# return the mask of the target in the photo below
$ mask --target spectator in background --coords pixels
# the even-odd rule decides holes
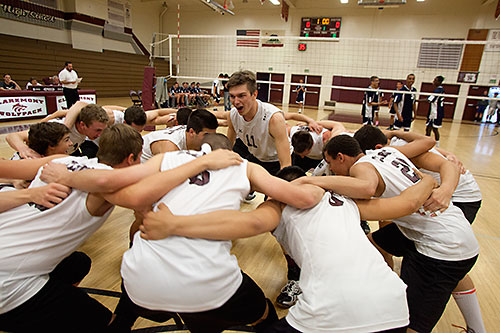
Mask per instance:
[[[20,86],[14,81],[12,80],[10,75],[9,74],[5,74],[4,77],[4,82],[0,82],[0,90],[21,90]]]
[[[79,79],[76,71],[74,70],[71,61],[66,61],[64,69],[60,71],[59,75],[59,79],[63,86],[63,93],[66,100],[67,105],[67,109],[68,109],[79,100],[79,97],[77,88],[79,83],[81,79]]]
[[[488,105],[488,90],[483,91],[484,99],[480,100],[477,101],[476,108],[476,112],[474,118],[475,123],[477,121],[481,122],[485,110]]]
[[[36,79],[37,78],[31,77],[27,84],[26,85],[26,90],[29,90],[31,86],[40,86],[43,85],[39,83]]]
[[[51,85],[59,85],[57,86],[61,85],[61,83],[58,76],[56,75],[55,75],[51,77]]]
[[[188,82],[184,82],[183,81],[181,90],[182,92],[182,98],[181,96],[183,106],[187,106],[191,104],[191,93],[189,88],[189,84]]]
[[[207,106],[209,103],[210,95],[205,93],[205,91],[201,89],[201,87],[200,82],[197,82],[196,85],[196,90],[198,95],[202,100],[204,102],[204,106]]]

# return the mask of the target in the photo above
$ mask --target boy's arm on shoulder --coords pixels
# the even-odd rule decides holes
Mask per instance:
[[[425,136],[414,132],[394,131],[393,136],[396,136],[408,142],[408,144],[401,146],[394,147],[410,159],[426,152],[430,150],[435,144],[435,140],[428,136]]]
[[[252,189],[265,194],[274,199],[301,209],[309,208],[315,206],[322,198],[324,191],[319,187],[311,185],[304,185],[293,182],[288,182],[282,179],[270,175],[262,166],[248,162],[247,173]]]
[[[64,123],[67,127],[71,129],[74,124],[75,126],[76,120],[81,111],[83,107],[84,107],[89,104],[81,101],[77,101],[76,103],[71,106],[67,113],[65,118]]]
[[[82,191],[94,193],[100,192],[105,193],[114,192],[124,187],[132,184],[154,173],[159,171],[160,166],[163,156],[159,155],[153,157],[145,163],[123,168],[110,170],[90,169],[74,172],[69,172],[64,164],[56,163],[50,163],[42,169],[41,179],[45,182],[56,182]]]
[[[4,177],[14,179],[25,179],[23,180],[33,179],[36,175],[40,167],[54,159],[64,157],[68,155],[53,155],[51,156],[42,158],[34,159],[8,160],[0,160],[0,174]]]
[[[279,223],[281,216],[281,206],[279,202],[272,200],[268,200],[260,205],[257,209],[249,212],[243,212],[236,210],[221,210],[204,214],[197,215],[177,216],[173,215],[165,204],[160,204],[158,212],[149,212],[146,216],[140,228],[141,232],[141,237],[152,240],[162,239],[174,235],[195,238],[199,238],[219,240],[230,240],[254,236],[265,232],[274,230]]]
[[[424,203],[431,194],[436,184],[435,180],[429,175],[424,175],[421,180],[415,185],[409,187],[403,191],[400,195],[391,198],[360,200],[355,200],[356,203],[360,212],[361,219],[366,220],[390,220],[409,215],[417,211]]]
[[[27,143],[28,141],[28,130],[23,131],[11,133],[6,136],[6,140],[10,147],[19,153],[20,157],[24,159],[37,159],[41,157],[41,155],[29,147]]]
[[[370,164],[366,163],[360,163],[351,167],[350,172],[350,176],[331,176],[309,177],[303,177],[298,180],[299,183],[306,184],[312,184],[320,187],[326,190],[331,190],[339,194],[358,199],[368,199],[375,196],[378,184],[378,174]]]
[[[140,175],[139,181],[128,182],[132,184],[125,187],[116,192],[108,194],[103,194],[106,200],[114,204],[137,210],[143,210],[149,208],[163,196],[171,190],[185,181],[190,177],[195,176],[205,170],[212,170],[221,169],[233,165],[241,164],[242,160],[235,152],[220,149],[197,158],[189,162],[168,170],[160,172],[164,154],[158,155],[141,166],[150,164],[148,170],[149,176]]]

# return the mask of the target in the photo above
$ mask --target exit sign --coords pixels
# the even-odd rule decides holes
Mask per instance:
[[[301,51],[306,51],[307,47],[307,44],[305,43],[299,43],[298,46],[298,50]]]

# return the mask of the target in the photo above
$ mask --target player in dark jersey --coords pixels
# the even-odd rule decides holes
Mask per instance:
[[[396,120],[394,124],[394,128],[397,129],[403,128],[405,131],[409,131],[411,126],[411,122],[415,119],[416,113],[416,103],[415,96],[416,90],[413,86],[415,79],[415,74],[409,74],[406,80],[406,84],[402,87],[401,91],[408,92],[413,92],[406,94],[401,94],[401,103],[397,105],[398,109],[396,110],[402,115],[402,120]]]
[[[439,147],[439,142],[440,138],[439,129],[442,125],[442,120],[444,116],[444,97],[442,96],[430,95],[427,100],[430,104],[429,111],[427,116],[426,129],[426,136],[431,136],[431,131],[434,132],[436,142],[436,146]],[[444,76],[436,76],[433,81],[434,88],[433,94],[443,94],[445,93],[444,89],[441,84],[444,80]]]
[[[398,93],[393,93],[390,99],[388,107],[389,107],[390,117],[390,124],[388,128],[386,129],[391,130],[395,129],[394,128],[394,124],[396,116],[398,120],[398,121],[402,121],[403,119],[401,115],[401,111],[400,106],[402,98],[402,95]],[[402,81],[397,81],[396,85],[396,89],[400,91],[403,87]]]
[[[380,105],[386,105],[389,103],[381,98],[383,98],[383,94],[379,92],[378,87],[379,89],[380,79],[376,76],[372,76],[370,79],[370,85],[364,94],[363,104],[362,108],[363,124],[367,125],[366,124],[378,126],[379,122],[378,110]]]

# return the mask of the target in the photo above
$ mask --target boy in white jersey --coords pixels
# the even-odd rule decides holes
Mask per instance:
[[[98,138],[106,127],[109,120],[109,118],[105,110],[100,106],[93,104],[89,104],[82,102],[76,102],[70,109],[71,117],[62,121],[52,120],[55,122],[60,122],[65,124],[70,130],[70,138],[74,146],[67,153],[74,153],[85,140],[87,138],[94,140]],[[28,131],[23,131],[9,134],[6,139],[10,146],[19,153],[22,158],[38,158],[41,156],[26,145],[27,140],[28,142]]]
[[[177,235],[215,239],[236,239],[274,230],[273,234],[284,247],[297,261],[302,268],[300,284],[303,291],[296,305],[290,308],[288,315],[265,332],[331,332],[336,331],[369,332],[389,330],[399,328],[402,333],[408,322],[408,311],[405,294],[406,285],[390,270],[358,226],[359,217],[369,219],[385,216],[396,217],[414,212],[425,200],[432,190],[434,181],[428,177],[396,198],[355,201],[331,192],[324,193],[322,199],[315,207],[305,210],[296,209],[273,200],[265,202],[252,212],[222,211],[192,216],[173,216],[165,206],[156,213],[149,213],[142,228],[143,238],[154,239]],[[299,167],[291,166],[280,171],[278,176],[291,180],[306,175]]]
[[[70,254],[103,223],[112,211],[112,205],[99,196],[79,191],[73,190],[70,195],[57,205],[50,208],[34,204],[26,204],[9,210],[1,214],[2,226],[0,251],[3,259],[0,273],[2,300],[0,315],[0,329],[10,331],[61,331],[66,330],[83,332],[97,331],[106,327],[111,319],[110,311],[82,291],[71,285],[84,277],[90,268],[88,258],[84,255],[72,255],[62,265],[57,265]],[[133,129],[109,129],[104,138],[104,145],[112,147],[100,153],[100,160],[116,167],[124,166],[139,160],[142,139]],[[71,170],[79,170],[89,168],[109,168],[108,166],[80,157],[67,157],[57,160]],[[39,187],[45,185],[38,174],[30,187]],[[81,270],[80,276],[76,277],[67,269],[76,263],[76,270]],[[114,147],[113,143],[116,138],[127,140],[121,147]],[[39,164],[40,159],[30,161]]]
[[[228,118],[228,130],[227,135],[231,142],[236,143],[234,150],[240,153],[245,158],[264,167],[270,174],[276,174],[279,169],[291,165],[290,144],[287,133],[285,121],[282,111],[271,104],[262,102],[257,99],[257,86],[255,74],[249,71],[240,71],[232,74],[227,84],[227,87],[233,107]],[[241,140],[236,141],[237,137]]]
[[[458,170],[452,163],[434,154],[426,152],[431,148],[433,143],[426,145],[424,140],[413,142],[397,149],[390,147],[363,153],[356,139],[342,134],[329,141],[325,148],[325,158],[335,175],[353,176],[349,177],[338,176],[305,178],[303,182],[319,185],[357,198],[378,197],[393,197],[419,180],[413,171],[414,165],[405,155],[409,156],[420,166],[433,171],[440,171],[442,182],[440,187],[434,190],[432,196],[424,205],[424,209],[434,213],[430,215],[413,214],[402,218],[394,219],[395,223],[381,229],[373,234],[374,243],[390,253],[403,256],[401,278],[408,285],[407,296],[410,315],[409,331],[430,332],[439,319],[453,290],[461,279],[470,271],[477,258],[479,247],[469,224],[457,207],[448,204],[458,181]]]
[[[267,312],[274,314],[272,303],[266,301],[261,289],[247,276],[242,273],[235,258],[230,253],[231,243],[208,241],[183,237],[171,238],[154,242],[146,241],[136,232],[132,248],[125,253],[122,263],[124,294],[116,310],[117,320],[114,325],[130,329],[138,315],[145,315],[149,318],[152,314],[169,316],[173,312],[179,313],[191,332],[218,332],[238,324],[250,324],[267,317]],[[161,189],[144,192],[148,199],[153,194],[166,194],[154,207],[166,202],[174,211],[184,214],[194,214],[221,209],[238,209],[241,201],[248,193],[251,187],[284,201],[304,208],[315,205],[322,195],[322,190],[313,186],[303,187],[287,183],[270,175],[261,166],[245,161],[243,164],[214,172],[204,172],[185,182],[169,193]],[[204,152],[182,151],[165,153],[160,170],[166,170],[201,156]],[[222,134],[207,134],[204,140],[222,137],[226,146],[231,147],[230,142]],[[142,195],[136,193],[136,200],[143,201]],[[135,185],[138,189],[145,186],[140,182]],[[186,199],[196,197],[186,206]]]
[[[473,281],[467,274],[458,284],[452,294],[467,323],[467,328],[472,330],[477,333],[485,331],[475,287]],[[454,205],[462,210],[464,216],[471,225],[481,203],[481,194],[478,186],[470,172],[467,171],[460,175],[460,179],[451,199]],[[391,138],[390,142],[391,146],[403,146],[409,143],[403,139],[412,134],[398,131],[389,132],[385,134],[377,128],[366,126],[360,129],[355,133],[354,137],[360,144],[361,149],[365,151],[380,148],[387,146],[388,138]],[[434,177],[439,184],[441,182],[439,173],[421,169],[422,172],[427,173]],[[392,268],[392,255],[382,252],[382,253]],[[428,151],[444,158],[446,158],[435,147]],[[453,154],[442,151],[449,156]]]
[[[201,141],[206,133],[215,133],[218,126],[217,118],[210,112],[204,109],[199,109],[190,113],[186,126],[180,126],[152,132],[144,136],[143,154],[140,161],[144,162],[153,157],[154,155],[167,152],[181,150],[199,150],[201,146]]]
[[[15,331],[53,331],[96,332],[106,328],[111,318],[111,312],[87,295],[59,277],[68,275],[54,267],[73,251],[100,226],[111,212],[113,206],[111,202],[133,208],[137,205],[147,205],[147,200],[135,203],[135,194],[141,191],[129,193],[125,190],[114,193],[96,193],[116,190],[158,171],[160,161],[157,159],[149,163],[130,168],[123,167],[138,163],[142,145],[142,139],[139,133],[127,125],[120,124],[105,130],[98,156],[101,161],[120,169],[115,171],[107,170],[88,170],[72,173],[67,170],[100,169],[112,169],[108,166],[83,157],[67,157],[59,160],[51,165],[53,174],[48,170],[44,180],[54,179],[74,188],[80,188],[86,192],[74,189],[69,196],[55,207],[49,208],[32,204],[24,205],[1,214],[2,219],[0,252],[3,259],[0,271],[2,302],[0,318],[0,330]],[[211,160],[218,165],[225,159],[223,154],[214,153],[187,164],[182,169],[177,168],[160,175],[160,183],[148,184],[148,191],[158,186],[167,191],[187,178],[195,175],[209,167],[207,161]],[[40,186],[44,184],[39,174],[33,182],[32,186]],[[29,162],[38,166],[47,161],[43,159],[37,159],[23,162]],[[21,177],[32,177],[37,168],[29,167],[30,174]],[[222,167],[234,164],[233,160],[229,163],[223,162]],[[154,195],[149,195],[149,200],[158,200]],[[54,269],[58,273],[56,278],[51,273]],[[227,152],[232,157],[237,154]]]

